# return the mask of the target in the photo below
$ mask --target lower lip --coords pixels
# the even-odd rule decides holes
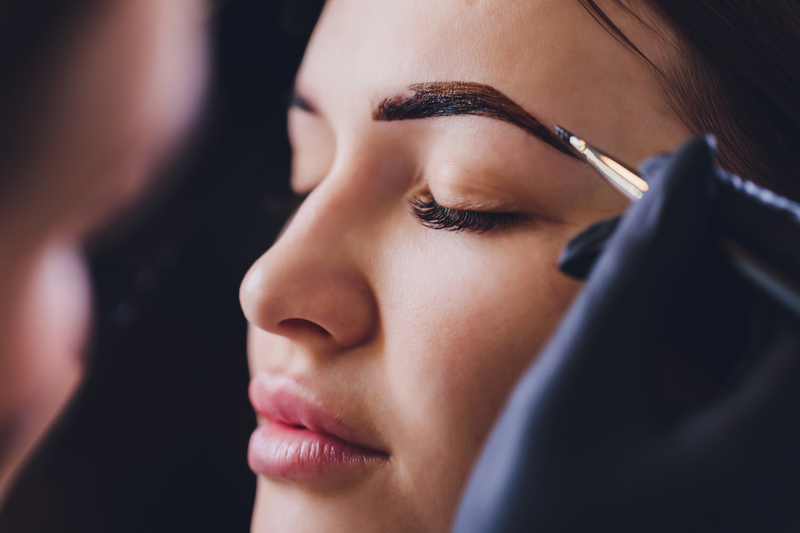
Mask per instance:
[[[312,481],[343,474],[355,474],[385,462],[389,459],[385,454],[365,449],[335,437],[314,432],[306,428],[298,428],[280,423],[269,421],[257,428],[251,437],[249,445],[248,458],[251,469],[258,474],[268,477],[294,481]]]

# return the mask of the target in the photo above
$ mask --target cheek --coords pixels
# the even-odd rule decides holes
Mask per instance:
[[[485,243],[471,243],[466,235],[446,235],[440,240],[449,242],[449,246],[425,246],[408,255],[417,259],[412,262],[397,262],[405,267],[403,272],[393,272],[404,290],[386,298],[400,303],[386,314],[385,323],[389,372],[392,389],[403,409],[404,423],[411,433],[446,448],[456,438],[464,461],[471,462],[514,384],[542,347],[579,286],[555,270],[555,261],[562,244],[561,239],[523,235],[491,241],[487,233]],[[436,446],[422,447],[433,450]]]
[[[82,374],[82,354],[89,324],[90,310],[90,289],[85,265],[79,252],[73,247],[53,246],[43,253],[26,282],[18,300],[4,324],[9,330],[0,331],[4,346],[7,350],[5,364],[12,365],[14,372],[0,377],[2,411],[25,408],[36,417],[52,417],[67,400]],[[44,422],[39,419],[29,421],[36,426]]]
[[[26,334],[34,359],[38,364],[37,372],[42,375],[51,373],[51,369],[74,364],[80,360],[87,334],[91,309],[89,280],[84,259],[75,248],[60,246],[46,252],[32,284],[25,311],[22,315],[25,319],[23,330]]]

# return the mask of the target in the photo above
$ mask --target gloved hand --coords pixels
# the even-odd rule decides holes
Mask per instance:
[[[800,324],[797,313],[766,293],[767,282],[753,285],[738,273],[719,246],[722,233],[732,234],[751,249],[762,249],[767,257],[781,259],[790,272],[800,256],[800,240],[788,240],[779,223],[796,220],[796,206],[714,170],[714,148],[701,139],[690,142],[674,155],[652,159],[641,169],[652,190],[616,223],[608,222],[579,236],[570,250],[573,270],[591,270],[591,276],[548,345],[518,385],[492,433],[464,494],[454,527],[456,533],[588,531],[684,532],[701,531],[800,531]],[[579,260],[582,249],[604,252],[597,262]]]

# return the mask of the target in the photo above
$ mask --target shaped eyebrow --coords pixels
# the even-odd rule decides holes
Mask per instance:
[[[470,82],[431,82],[410,85],[409,90],[414,91],[414,96],[395,96],[382,100],[373,112],[373,121],[396,121],[460,115],[482,116],[497,119],[517,126],[568,156],[579,159],[561,140],[535,117],[497,89],[487,85]]]

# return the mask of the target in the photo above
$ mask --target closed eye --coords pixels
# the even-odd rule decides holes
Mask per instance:
[[[464,231],[479,233],[495,230],[501,230],[520,219],[520,215],[505,213],[499,213],[458,210],[442,206],[431,196],[413,198],[410,203],[412,212],[417,219],[426,227],[436,230],[445,230],[457,232]]]

